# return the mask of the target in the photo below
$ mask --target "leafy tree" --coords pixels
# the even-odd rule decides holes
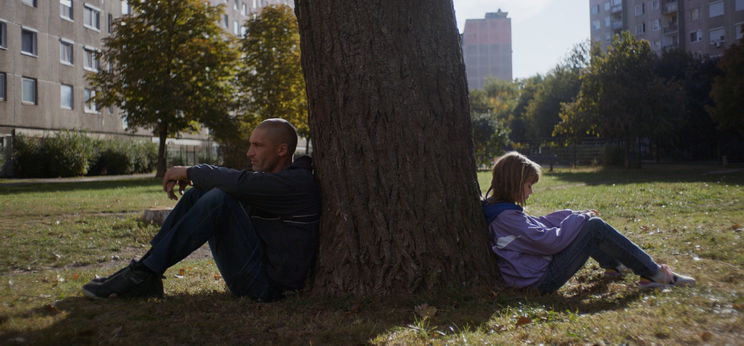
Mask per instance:
[[[719,125],[722,130],[733,130],[744,136],[744,77],[744,38],[737,43],[728,48],[721,59],[718,65],[723,74],[715,78],[711,93],[715,106],[709,108],[710,115]]]
[[[251,129],[265,119],[279,117],[286,119],[296,126],[300,135],[307,137],[309,133],[307,114],[307,101],[305,91],[305,85],[300,62],[300,50],[299,33],[296,19],[292,9],[285,5],[271,5],[264,8],[256,18],[246,22],[247,32],[241,41],[243,68],[239,75],[240,95],[240,119],[242,128]],[[251,131],[240,131],[245,134]]]
[[[665,50],[657,61],[656,74],[664,80],[679,83],[684,91],[684,105],[685,111],[681,127],[676,130],[674,134],[667,136],[658,136],[655,140],[655,152],[658,161],[663,154],[671,154],[678,158],[685,159],[706,159],[715,158],[718,153],[718,144],[721,134],[716,128],[716,124],[705,109],[713,104],[710,94],[713,78],[721,72],[716,66],[717,60],[693,54],[680,49]]]
[[[562,121],[556,125],[555,133],[574,136],[595,135],[599,137],[621,139],[624,144],[625,167],[641,167],[637,149],[641,138],[651,138],[672,134],[681,124],[680,117],[684,111],[683,94],[681,87],[678,83],[663,80],[654,73],[656,54],[651,50],[647,41],[636,39],[626,31],[615,37],[606,54],[593,49],[590,69],[582,76],[580,92],[575,102],[564,104],[560,115]]]
[[[157,176],[162,176],[166,168],[166,138],[184,130],[198,130],[201,124],[213,129],[230,128],[228,113],[234,91],[233,82],[238,60],[238,52],[232,46],[229,38],[217,24],[222,12],[222,6],[211,6],[201,0],[129,0],[134,14],[122,17],[115,22],[112,35],[104,40],[103,59],[111,66],[88,76],[90,83],[99,91],[93,101],[102,106],[115,105],[124,111],[126,121],[133,127],[152,128],[154,133],[160,140],[158,151]]]
[[[503,119],[499,119],[494,115],[487,99],[485,91],[481,90],[472,90],[469,97],[471,119],[473,130],[473,137],[475,158],[477,165],[489,165],[495,157],[503,153],[503,149],[509,144],[508,130]]]
[[[523,142],[527,140],[527,127],[525,118],[525,114],[529,103],[533,100],[538,89],[543,80],[543,76],[537,73],[537,75],[524,79],[515,81],[517,82],[519,93],[519,97],[518,97],[511,115],[507,121],[510,132],[510,140],[516,142]]]
[[[542,141],[552,136],[555,125],[560,121],[559,115],[562,103],[573,102],[577,95],[581,85],[580,77],[589,64],[589,43],[583,43],[575,46],[566,58],[547,74],[540,84],[536,88],[532,98],[527,105],[524,115],[526,122],[526,132],[528,139]]]

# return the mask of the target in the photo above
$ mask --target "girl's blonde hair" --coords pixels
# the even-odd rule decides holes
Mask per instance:
[[[528,182],[533,183],[538,183],[541,173],[541,169],[540,165],[532,161],[525,156],[517,152],[513,151],[505,154],[496,160],[492,169],[492,176],[491,185],[486,194],[486,199],[487,203],[506,202],[524,204],[523,197],[524,184]]]

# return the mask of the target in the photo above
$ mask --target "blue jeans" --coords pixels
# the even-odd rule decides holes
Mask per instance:
[[[267,263],[262,243],[256,233],[248,213],[238,201],[219,189],[212,189],[208,191],[192,188],[186,192],[166,219],[158,234],[151,240],[152,250],[141,262],[156,273],[163,273],[166,269],[182,260],[205,243],[208,242],[217,266],[230,291],[237,296],[248,296],[259,301],[270,301],[279,298],[282,294],[271,283],[267,273]]]
[[[553,256],[546,273],[536,286],[540,293],[544,294],[556,291],[566,283],[586,262],[589,257],[593,258],[604,268],[616,268],[622,264],[634,271],[637,275],[650,278],[658,272],[659,267],[649,255],[611,226],[599,218],[593,217],[584,224],[575,240],[564,250]]]

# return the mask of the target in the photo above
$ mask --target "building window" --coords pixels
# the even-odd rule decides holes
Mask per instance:
[[[121,0],[121,14],[123,15],[127,15],[131,13],[131,6],[128,4],[128,0]]]
[[[7,26],[5,22],[1,21],[0,22],[0,48],[6,48],[7,46]]]
[[[108,33],[112,33],[113,31],[113,15],[109,13],[107,17],[107,25]]]
[[[709,17],[713,17],[720,16],[724,14],[724,3],[721,1],[717,1],[715,2],[709,3]]]
[[[73,7],[72,0],[60,0],[60,17],[64,19],[71,20],[69,21],[73,20]]]
[[[737,11],[744,10],[744,0],[736,0],[735,3],[735,10]]]
[[[223,14],[223,25],[225,28],[229,28],[229,18],[227,14]]]
[[[597,4],[593,6],[591,6],[591,13],[594,14],[598,14],[600,10],[600,6],[601,5]]]
[[[698,42],[702,40],[702,32],[701,30],[697,30],[690,33],[690,42]]]
[[[690,17],[691,21],[696,21],[698,20],[700,16],[700,12],[699,8],[695,8],[690,10]]]
[[[238,10],[240,9],[240,5],[239,0],[234,0],[233,9],[237,11]]]
[[[100,10],[88,4],[84,4],[84,26],[93,30],[100,31]]]
[[[240,33],[240,25],[238,21],[234,21],[233,24],[233,32],[237,37]]]
[[[660,21],[657,19],[652,22],[652,30],[654,31],[658,31],[660,28]]]
[[[659,1],[660,0],[652,0],[652,7],[654,10],[658,10],[660,6]]]
[[[60,62],[65,64],[74,65],[73,54],[74,46],[74,42],[62,39],[60,41]]]
[[[33,56],[37,56],[37,33],[35,30],[27,28],[22,28],[21,35],[21,49],[22,53]]]
[[[60,84],[60,107],[64,109],[69,109],[69,110],[73,109],[74,102],[73,101],[73,86],[65,84]]]
[[[4,72],[0,72],[0,101],[5,101],[7,100],[6,89],[6,73]]]
[[[247,16],[248,11],[247,10],[247,5],[244,3],[242,3],[241,12],[243,16]]]
[[[645,14],[645,3],[643,3],[635,5],[635,15],[637,16]]]
[[[97,107],[95,103],[94,101],[93,103],[93,97],[94,99],[96,94],[95,90],[86,88],[84,90],[84,111],[87,113],[98,113]]]
[[[592,26],[594,30],[599,30],[601,27],[601,22],[599,20],[596,20],[592,21]]]
[[[709,40],[710,44],[720,48],[723,44],[725,40],[725,29],[722,27],[717,27],[719,28],[714,28],[710,30],[709,35]]]
[[[98,54],[96,49],[88,47],[84,47],[84,69],[93,72],[97,72],[99,67],[97,54]]]
[[[257,7],[257,0],[253,0],[252,7],[252,8],[256,9]]]
[[[604,9],[605,11],[609,11],[610,9],[610,4],[611,3],[608,2],[604,3]]]
[[[34,7],[37,7],[37,0],[22,0],[23,4]]]
[[[735,24],[735,36],[736,40],[740,40],[743,36],[744,38],[744,22],[739,23]]]
[[[22,103],[32,104],[37,105],[37,80],[34,78],[22,77]]]
[[[608,16],[604,18],[605,26],[605,27],[609,27],[611,24],[610,17]]]

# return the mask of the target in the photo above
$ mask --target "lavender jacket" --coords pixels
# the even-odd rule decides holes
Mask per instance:
[[[489,232],[492,242],[492,250],[499,256],[498,265],[504,281],[508,286],[521,288],[531,286],[537,283],[546,272],[553,255],[563,251],[576,237],[585,221],[589,219],[589,215],[567,209],[557,211],[541,217],[535,217],[527,215],[520,206],[512,203],[500,203],[488,204],[484,203],[483,208],[489,228]]]

